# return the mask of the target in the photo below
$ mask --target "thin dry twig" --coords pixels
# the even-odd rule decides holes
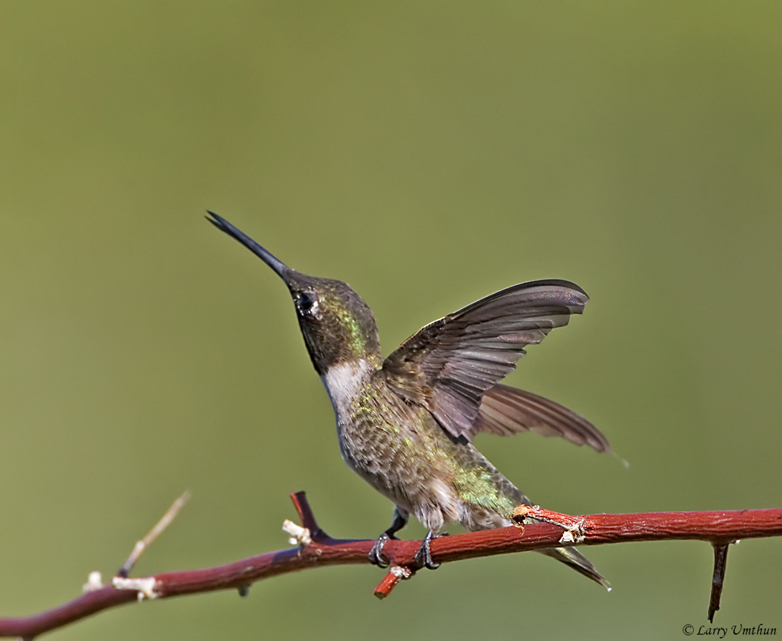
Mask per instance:
[[[190,491],[185,491],[170,507],[162,517],[143,539],[137,541],[129,557],[118,571],[117,576],[127,578],[135,564],[143,553],[175,519],[182,507],[186,504],[190,497]]]
[[[531,517],[538,521],[523,528],[511,527],[443,537],[432,541],[431,550],[435,562],[445,563],[463,559],[533,550],[562,545],[564,537],[568,545],[593,545],[635,541],[668,540],[703,540],[719,546],[741,539],[782,536],[782,509],[699,512],[676,512],[572,516],[536,508],[518,518]],[[137,579],[123,579],[132,583],[119,586],[115,583],[86,593],[74,600],[48,611],[28,617],[0,619],[0,637],[20,637],[28,639],[109,608],[141,599],[154,598],[159,599],[224,589],[235,589],[244,595],[252,582],[282,574],[316,567],[368,564],[368,554],[375,541],[333,539],[319,527],[303,492],[291,495],[302,526],[294,537],[301,545],[244,559],[230,564],[205,569],[165,573]],[[376,596],[386,597],[402,578],[410,578],[416,569],[415,556],[421,541],[390,540],[384,548],[383,554],[390,562],[392,568],[375,591]],[[310,542],[303,536],[305,528]]]

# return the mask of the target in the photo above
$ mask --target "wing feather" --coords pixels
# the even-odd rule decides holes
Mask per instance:
[[[478,416],[466,437],[471,438],[479,432],[484,432],[508,436],[524,431],[534,431],[546,437],[560,437],[578,445],[588,445],[599,452],[610,452],[611,448],[606,438],[592,423],[566,407],[540,396],[527,391],[502,385],[497,385],[484,393]]]
[[[544,280],[519,284],[493,294],[424,327],[406,341],[385,360],[381,372],[389,385],[406,401],[426,406],[443,428],[455,438],[470,438],[476,431],[475,427],[484,394],[515,369],[516,362],[524,355],[526,346],[540,343],[552,329],[566,325],[572,314],[580,314],[588,301],[586,293],[574,283],[560,280]],[[501,411],[497,408],[487,409],[488,413]],[[485,425],[495,424],[486,418]]]

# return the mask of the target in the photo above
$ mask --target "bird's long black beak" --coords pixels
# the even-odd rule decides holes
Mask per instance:
[[[205,218],[216,227],[241,243],[259,257],[279,275],[287,284],[289,281],[289,275],[293,271],[259,244],[222,217],[208,210],[209,215]]]

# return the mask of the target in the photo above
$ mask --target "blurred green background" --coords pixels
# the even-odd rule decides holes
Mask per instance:
[[[298,270],[348,281],[377,312],[386,353],[423,324],[504,286],[552,276],[576,281],[593,297],[586,313],[526,357],[508,381],[556,399],[594,420],[628,462],[531,434],[508,440],[479,436],[477,446],[536,502],[570,513],[779,507],[782,305],[775,283],[782,264],[782,73],[781,4],[773,1],[561,2],[200,2],[70,2],[5,0],[0,6],[0,570],[0,616],[31,614],[75,597],[91,569],[111,574],[175,497],[188,488],[194,496],[179,518],[141,560],[135,575],[215,565],[288,545],[280,523],[295,516],[287,494],[304,488],[323,527],[335,537],[374,537],[389,524],[392,505],[349,471],[338,454],[332,410],[301,341],[288,293],[269,268],[202,220],[207,207],[225,216]],[[615,639],[680,638],[683,624],[705,624],[713,554],[707,543],[673,542],[597,547],[587,553],[615,587],[610,594],[549,559],[529,554],[461,562],[419,575],[381,603],[370,594],[384,573],[368,567],[335,568],[285,576],[256,584],[245,601],[233,591],[115,609],[55,633],[58,639],[338,638],[343,639],[511,639],[573,635]],[[782,541],[747,541],[731,551],[719,625],[781,625]]]

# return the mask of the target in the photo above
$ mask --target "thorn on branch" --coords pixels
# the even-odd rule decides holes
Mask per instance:
[[[309,533],[311,540],[320,543],[326,543],[332,540],[318,525],[314,515],[306,497],[306,492],[300,491],[290,495],[302,525]]]
[[[127,578],[130,572],[141,555],[162,533],[172,522],[190,497],[189,491],[186,491],[175,501],[162,517],[143,539],[139,540],[135,545],[129,557],[116,574],[122,578]]]
[[[712,584],[708,614],[709,623],[713,623],[714,614],[719,610],[721,595],[723,587],[726,568],[727,557],[729,546],[731,542],[726,543],[713,543],[714,555],[714,566]]]

